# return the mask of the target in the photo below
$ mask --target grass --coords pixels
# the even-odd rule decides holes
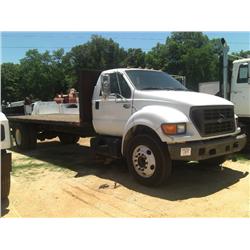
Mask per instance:
[[[67,172],[68,170],[59,166],[52,164],[44,162],[37,162],[37,160],[31,158],[31,157],[20,160],[14,160],[12,163],[12,174],[15,176],[20,176],[25,174],[32,175],[38,174],[39,172],[43,172],[43,170],[48,170],[60,172]]]
[[[250,161],[250,155],[248,154],[244,154],[238,153],[240,154],[235,154],[235,156],[237,160],[237,161],[242,162]]]

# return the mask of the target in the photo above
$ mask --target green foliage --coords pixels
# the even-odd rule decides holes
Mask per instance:
[[[240,52],[233,52],[232,55],[241,57],[246,58],[250,57],[250,50],[246,51],[241,50]]]
[[[130,50],[129,48],[126,54],[126,57],[124,61],[124,65],[128,67],[145,67],[146,64],[145,59],[145,55],[147,54],[140,49],[134,49],[130,48]]]
[[[219,80],[219,67],[220,39],[215,39],[209,40],[208,37],[201,32],[174,32],[166,40],[164,44],[158,43],[148,52],[146,53],[140,49],[131,49],[125,50],[111,39],[106,39],[100,36],[93,35],[89,42],[73,47],[69,52],[65,54],[63,49],[56,50],[51,53],[47,51],[42,53],[35,49],[27,51],[25,57],[20,60],[20,64],[6,63],[2,64],[1,69],[2,90],[1,88],[2,100],[9,101],[23,100],[27,96],[31,96],[36,99],[46,100],[50,100],[58,93],[62,91],[65,92],[69,88],[76,85],[78,79],[79,73],[82,69],[97,69],[102,70],[120,67],[145,67],[163,70],[171,74],[186,76],[187,83],[187,87],[194,90],[197,90],[199,82]],[[250,50],[232,54],[239,56],[246,57],[250,54]]]
[[[165,44],[158,44],[147,54],[146,58],[147,66],[152,67],[157,69],[161,69],[171,74],[180,75],[186,75],[187,87],[192,89],[197,90],[199,82],[216,80],[218,77],[218,56],[215,45],[217,41],[211,42],[206,35],[204,35],[200,32],[173,32],[170,37],[166,40]]]
[[[1,65],[1,91],[2,101],[15,101],[21,98],[22,99],[20,91],[20,83],[19,79],[20,73],[19,74],[20,69],[20,65],[18,64],[9,63],[5,63]]]
[[[158,69],[162,69],[163,71],[166,67],[167,59],[167,46],[164,44],[157,43],[157,44],[152,50],[147,53],[146,58],[146,66],[150,68]]]
[[[76,74],[83,69],[94,69],[103,70],[107,69],[120,67],[125,66],[123,62],[126,56],[126,53],[124,49],[119,47],[119,44],[114,42],[112,39],[106,39],[99,36],[94,35],[89,42],[85,43],[85,44],[73,47],[70,52],[67,53],[65,57],[65,62]]]
[[[62,91],[66,91],[71,84],[72,84],[69,80],[71,79],[67,77],[67,75],[65,68],[62,62],[64,54],[63,48],[59,50],[55,51],[51,54],[47,51],[43,53],[40,53],[36,50],[29,50],[26,54],[25,58],[20,61],[20,74],[21,92],[23,95],[23,97],[31,95],[35,98],[46,100],[51,100],[51,98],[55,96],[55,94]]]

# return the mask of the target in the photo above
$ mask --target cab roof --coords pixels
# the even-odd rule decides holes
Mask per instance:
[[[123,72],[133,70],[137,70],[152,71],[156,71],[158,72],[162,70],[149,69],[145,68],[114,68],[116,69],[111,69],[103,71],[102,73],[111,73],[119,71],[117,72]]]
[[[241,59],[233,61],[233,64],[244,63],[250,62],[250,58],[243,58],[245,59]]]

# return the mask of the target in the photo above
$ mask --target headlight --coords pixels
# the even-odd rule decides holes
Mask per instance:
[[[171,135],[182,134],[186,133],[186,124],[184,123],[174,123],[176,124],[170,123],[172,124],[162,124],[161,127],[163,132],[167,135]]]
[[[239,121],[238,120],[238,116],[236,114],[235,116],[236,128],[240,127]]]

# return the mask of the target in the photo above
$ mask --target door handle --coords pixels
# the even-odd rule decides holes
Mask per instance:
[[[131,105],[129,104],[123,104],[123,106],[125,109],[129,109]]]
[[[116,99],[115,102],[118,103],[126,103],[129,102],[125,99]]]
[[[96,101],[95,104],[95,109],[98,110],[99,108],[99,101]]]

